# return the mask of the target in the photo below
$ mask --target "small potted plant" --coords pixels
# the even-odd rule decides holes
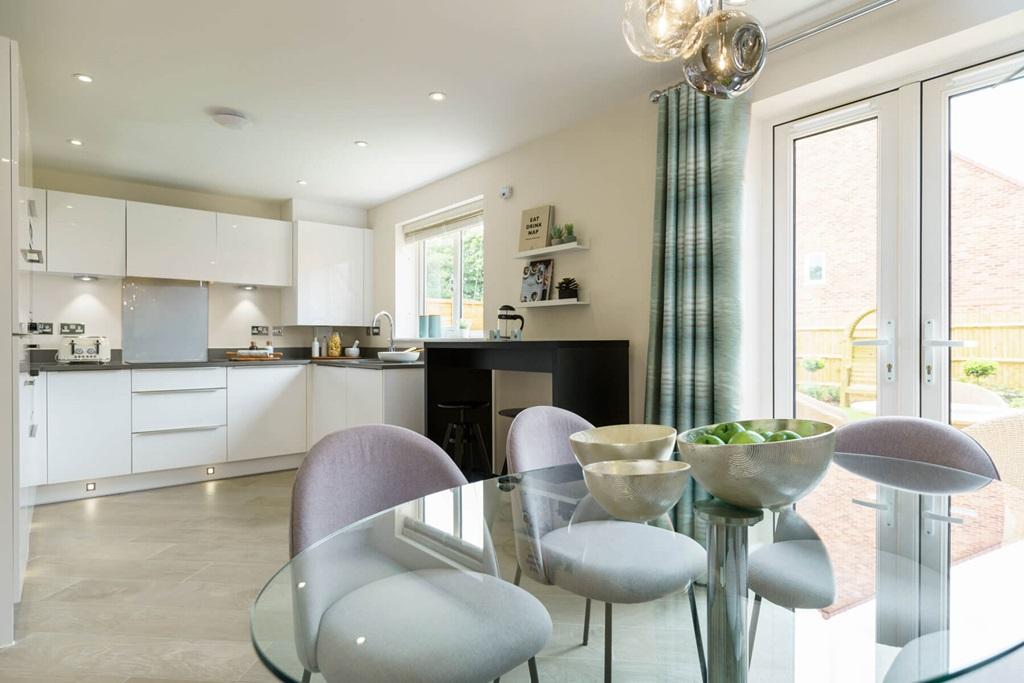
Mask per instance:
[[[574,224],[570,223],[566,223],[563,228],[564,232],[563,243],[573,243],[577,241],[577,238],[574,232]]]
[[[459,333],[460,337],[465,338],[469,337],[471,332],[471,320],[463,318],[460,318],[458,322]]]
[[[563,243],[564,231],[561,225],[556,224],[551,227],[550,232],[551,239],[550,241],[551,245],[559,245]]]
[[[564,278],[557,283],[558,299],[578,299],[578,294],[579,286],[577,282],[574,278]]]

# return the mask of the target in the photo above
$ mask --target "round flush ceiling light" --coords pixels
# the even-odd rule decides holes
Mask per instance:
[[[92,83],[94,79],[90,75],[83,73],[75,73],[71,76],[78,81],[84,83]]]
[[[433,101],[438,102],[442,102],[446,100],[447,96],[444,92],[439,91],[435,91],[428,94],[428,97]]]
[[[247,117],[241,112],[233,110],[222,109],[211,112],[211,117],[216,123],[225,128],[232,130],[241,130],[249,126],[251,123]]]
[[[368,142],[362,140],[358,140],[354,142],[354,145],[360,148],[364,148],[368,147]]]
[[[302,179],[298,180],[297,179],[296,183],[301,186],[303,186],[307,185],[307,181]]]
[[[67,141],[70,145],[78,147],[84,146],[82,140],[75,138],[71,138],[67,139]]]

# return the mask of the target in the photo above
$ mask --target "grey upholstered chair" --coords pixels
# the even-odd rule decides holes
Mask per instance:
[[[801,609],[824,609],[835,601],[835,575],[826,547],[812,527],[791,508],[781,510],[774,533],[774,542],[751,553],[748,562],[748,587],[755,595],[749,630],[749,659],[752,657],[762,599],[790,610]]]
[[[569,524],[550,512],[566,499],[558,492],[549,496],[542,482],[525,478],[513,493],[516,554],[518,561],[514,583],[518,584],[524,570],[531,579],[543,584],[554,585],[586,598],[582,645],[588,644],[591,600],[605,601],[605,682],[612,679],[612,612],[614,603],[626,604],[652,601],[685,589],[688,594],[702,676],[706,681],[706,665],[693,587],[693,581],[705,572],[707,563],[706,552],[695,540],[662,528],[617,520],[590,503],[584,488],[572,494],[579,502]],[[575,463],[569,444],[569,435],[594,426],[576,414],[554,407],[540,406],[526,409],[515,418],[509,432],[507,453],[510,472],[515,473]]]
[[[534,656],[546,643],[553,627],[545,607],[529,593],[499,578],[491,539],[486,533],[481,563],[486,573],[450,566],[428,554],[412,560],[392,553],[377,535],[389,523],[391,531],[383,540],[394,537],[394,522],[368,523],[320,545],[317,541],[374,514],[430,494],[465,484],[466,480],[447,454],[429,439],[405,428],[373,424],[329,434],[312,448],[298,471],[293,491],[291,529],[293,599],[297,656],[305,669],[304,682],[317,670],[329,681],[416,681],[477,683],[494,678],[528,661],[532,681],[538,680]],[[382,644],[378,650],[367,649],[366,643]]]
[[[872,455],[937,465],[992,479],[1000,478],[992,459],[982,446],[969,436],[947,424],[927,419],[912,417],[889,416],[872,418],[847,424],[836,431],[836,452]]]

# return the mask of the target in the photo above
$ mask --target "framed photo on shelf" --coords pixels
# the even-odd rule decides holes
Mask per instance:
[[[552,298],[553,276],[553,259],[548,259],[531,261],[523,267],[521,293],[520,302],[546,301]]]
[[[554,205],[546,205],[522,211],[519,245],[519,251],[526,251],[550,246],[550,230],[553,223]]]

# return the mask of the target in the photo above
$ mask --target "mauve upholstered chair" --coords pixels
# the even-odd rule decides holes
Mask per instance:
[[[492,544],[487,533],[481,560],[488,574],[442,565],[412,568],[383,551],[372,537],[373,526],[343,534],[322,545],[316,542],[371,515],[434,493],[467,484],[466,479],[445,452],[426,437],[398,426],[370,425],[343,430],[326,436],[311,449],[298,471],[293,490],[291,530],[293,597],[297,654],[305,669],[304,682],[318,670],[328,682],[389,681],[393,682],[472,683],[493,679],[527,661],[532,681],[538,680],[534,657],[546,643],[553,629],[545,607],[529,593],[499,578]],[[384,643],[375,650],[366,643]]]
[[[604,681],[612,681],[612,605],[650,602],[683,589],[688,593],[702,678],[706,679],[706,664],[692,583],[707,569],[706,551],[693,539],[662,528],[614,519],[602,510],[597,514],[590,510],[582,516],[574,513],[571,523],[556,523],[545,511],[549,503],[542,488],[525,485],[513,490],[513,507],[517,529],[515,540],[518,562],[514,582],[518,585],[524,568],[531,579],[547,585],[554,585],[585,598],[583,645],[588,644],[591,600],[605,601],[605,650]],[[539,406],[526,409],[515,418],[509,430],[507,452],[509,471],[515,473],[576,463],[568,441],[572,433],[594,427],[587,420],[557,407]],[[587,496],[580,501],[580,507],[593,500]]]
[[[789,610],[802,609],[824,609],[835,601],[835,580],[833,568],[826,547],[812,527],[791,508],[780,511],[774,534],[774,542],[751,553],[748,562],[748,587],[755,595],[749,630],[749,656],[751,661],[762,598]]]
[[[992,479],[1000,478],[992,459],[979,443],[961,431],[945,423],[915,417],[888,416],[867,419],[841,426],[836,432],[836,452],[872,455],[937,465]]]

